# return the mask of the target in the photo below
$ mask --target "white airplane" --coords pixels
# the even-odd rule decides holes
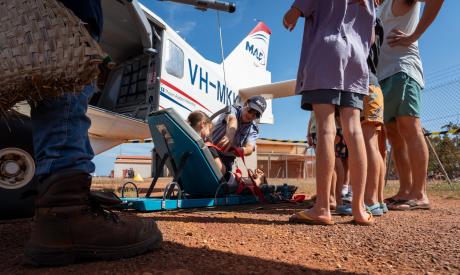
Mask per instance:
[[[185,119],[191,111],[201,110],[211,115],[222,108],[254,95],[262,95],[267,98],[268,106],[261,119],[261,123],[273,123],[271,99],[294,94],[295,80],[271,84],[271,74],[267,69],[267,60],[271,30],[261,21],[220,64],[208,60],[196,51],[156,14],[135,0],[102,0],[104,16],[104,30],[100,44],[117,65],[109,71],[102,73],[98,82],[98,89],[90,102],[88,113],[92,123],[89,133],[92,146],[96,155],[129,140],[150,138],[151,134],[146,120],[150,112],[166,108],[173,108]],[[30,139],[25,138],[21,141],[11,140],[16,138],[12,132],[12,137],[5,142],[0,138],[0,191],[24,189],[33,178],[34,168]],[[28,114],[27,107],[23,105],[20,112]],[[177,2],[191,2],[191,0],[169,0]],[[206,0],[198,3],[218,2]]]
[[[118,1],[103,1],[105,16],[111,24],[105,24],[101,44],[119,66],[111,71],[99,99],[89,110],[89,115],[92,121],[90,132],[91,142],[96,153],[100,153],[130,139],[141,139],[151,137],[145,119],[151,111],[166,108],[173,108],[185,119],[191,111],[201,110],[210,115],[228,105],[232,105],[240,99],[248,97],[241,89],[271,83],[271,73],[266,70],[271,30],[261,21],[221,64],[209,61],[195,50],[158,16],[134,0],[130,4],[132,8],[128,9]],[[274,121],[270,105],[261,122],[269,123]],[[225,66],[225,80],[223,68]]]

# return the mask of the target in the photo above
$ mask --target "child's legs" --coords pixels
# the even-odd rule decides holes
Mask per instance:
[[[363,123],[362,128],[368,161],[367,178],[365,188],[365,196],[364,200],[367,205],[372,205],[378,201],[378,186],[380,177],[380,173],[381,165],[383,161],[381,157],[380,153],[378,149],[378,144],[377,133],[375,124],[369,123]]]
[[[336,158],[335,161],[335,171],[337,176],[336,185],[336,203],[337,205],[341,205],[343,203],[342,200],[342,189],[344,182],[344,171],[343,167],[342,162],[339,158]]]
[[[415,199],[427,202],[428,200],[426,192],[426,182],[428,162],[428,149],[422,129],[419,117],[402,116],[397,118],[397,122],[400,132],[406,143],[409,160],[410,169],[412,173],[412,187],[409,195],[409,199]]]
[[[330,202],[330,207],[331,209],[335,209],[336,203],[336,192],[337,178],[337,174],[334,168],[333,170],[331,182],[330,193],[330,199],[329,204]]]
[[[344,135],[349,151],[349,160],[350,180],[353,192],[352,209],[355,220],[363,221],[367,221],[369,216],[364,212],[364,192],[367,173],[367,160],[366,151],[360,120],[360,110],[352,107],[341,108],[341,121]]]
[[[392,122],[385,124],[386,133],[389,141],[392,148],[392,155],[388,156],[393,158],[395,166],[394,166],[399,177],[400,185],[398,192],[394,197],[398,199],[406,199],[412,187],[411,169],[409,161],[407,146],[405,142],[401,136],[398,129],[396,122]]]
[[[350,174],[348,162],[348,158],[342,159],[344,158],[340,158],[340,160],[342,164],[344,176],[343,180],[343,184],[342,187],[344,186],[348,186],[348,188],[350,188]],[[349,189],[348,190],[349,193]]]
[[[330,104],[314,104],[313,107],[315,113],[317,125],[317,135],[316,158],[316,182],[317,196],[315,205],[312,210],[314,216],[323,216],[330,217],[330,206],[329,201],[331,184],[335,158],[334,151],[335,126],[334,114],[335,106]]]
[[[387,160],[387,153],[386,134],[383,126],[381,129],[378,133],[379,150],[382,157],[383,162],[383,166],[381,168],[381,173],[379,182],[378,195],[378,199],[380,203],[383,203],[384,199],[384,195],[383,193],[385,185],[386,168]]]
[[[367,205],[372,205],[378,202],[378,192],[384,164],[380,150],[379,137],[380,130],[382,127],[384,120],[383,108],[384,100],[380,87],[375,85],[369,85],[369,95],[364,98],[364,103],[362,115],[362,126],[368,161],[367,178],[365,192],[365,201]]]

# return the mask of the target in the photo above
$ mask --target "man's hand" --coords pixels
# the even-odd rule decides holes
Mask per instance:
[[[292,7],[291,8],[291,9],[287,11],[283,18],[283,24],[286,29],[290,31],[291,31],[295,28],[298,18],[302,15],[301,11],[296,8]]]
[[[391,47],[401,46],[402,47],[408,47],[417,40],[417,39],[412,36],[414,35],[409,35],[397,29],[393,29],[387,37],[388,45]]]
[[[224,136],[223,136],[221,140],[217,143],[217,146],[221,148],[224,152],[228,152],[229,148],[230,150],[231,145],[233,142],[233,138],[231,138],[226,135]]]

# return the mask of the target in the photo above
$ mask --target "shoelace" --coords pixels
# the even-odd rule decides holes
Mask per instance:
[[[104,197],[99,195],[95,192],[91,192],[88,198],[89,208],[90,212],[91,212],[96,215],[100,215],[104,217],[104,218],[108,220],[111,219],[113,222],[118,223],[120,222],[120,219],[118,215],[111,208],[111,207],[119,204],[120,202],[116,200],[108,200]]]
[[[103,216],[106,220],[110,220],[110,218],[113,222],[118,223],[120,222],[120,219],[118,215],[113,210],[106,208],[105,208],[99,204],[100,203],[93,201],[89,201],[89,205],[86,209],[86,211],[90,212],[92,215],[97,216]]]

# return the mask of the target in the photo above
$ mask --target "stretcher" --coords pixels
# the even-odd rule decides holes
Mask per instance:
[[[229,176],[227,181],[216,165],[212,156],[206,144],[193,128],[184,121],[173,109],[170,108],[151,113],[148,118],[148,122],[156,152],[159,162],[156,167],[154,176],[145,197],[125,197],[123,185],[121,199],[125,208],[134,209],[140,211],[156,211],[189,208],[210,207],[220,205],[234,205],[256,203],[260,199],[250,194],[244,195],[244,193],[236,194],[238,186],[234,179]],[[160,174],[166,165],[172,171],[173,179],[166,187],[161,197],[155,197],[151,196]]]

